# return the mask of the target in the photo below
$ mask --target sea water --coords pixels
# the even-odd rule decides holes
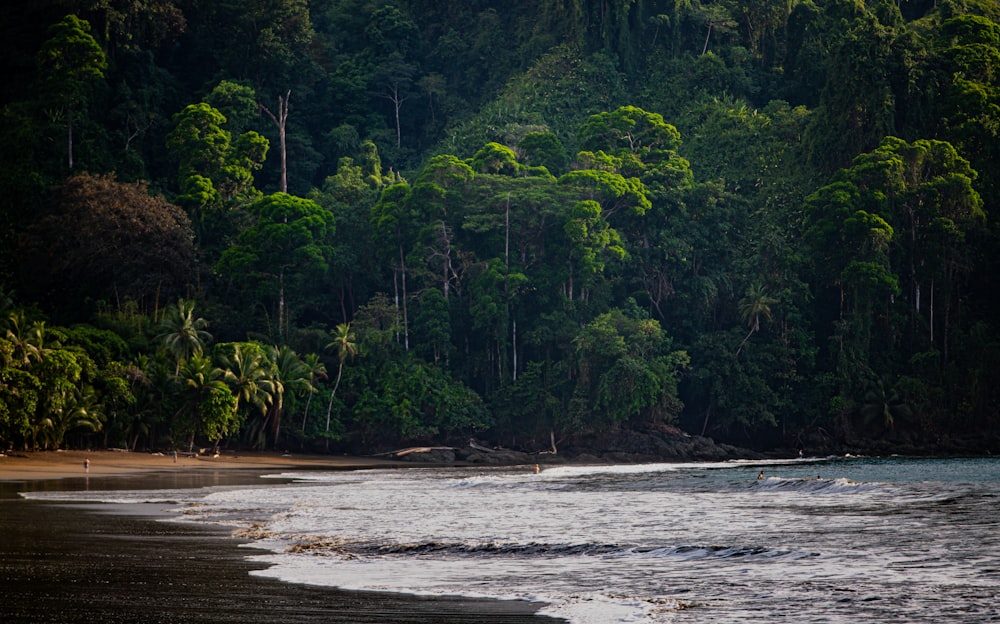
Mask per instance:
[[[251,573],[291,582],[362,590],[544,601],[542,612],[576,624],[637,623],[908,622],[1000,622],[1000,459],[829,458],[786,461],[546,467],[537,475],[529,467],[296,472],[268,476],[257,486],[150,492],[36,493],[32,498],[176,503],[178,520],[239,525],[249,541],[248,557],[269,566]]]

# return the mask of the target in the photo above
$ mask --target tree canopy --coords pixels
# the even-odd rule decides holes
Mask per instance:
[[[755,447],[889,448],[1000,433],[1000,298],[997,209],[1000,198],[1000,9],[986,0],[772,2],[348,0],[322,4],[304,0],[91,2],[36,0],[13,27],[3,23],[5,80],[0,93],[0,445],[43,448],[94,443],[149,448],[214,445],[356,451],[481,436],[494,444],[548,449],[557,438],[670,427]]]

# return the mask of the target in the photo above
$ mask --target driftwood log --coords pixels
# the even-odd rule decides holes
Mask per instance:
[[[446,446],[436,446],[432,447],[428,446],[422,447],[412,447],[376,454],[373,456],[403,457],[415,453],[425,453],[437,451],[455,451],[454,447]]]

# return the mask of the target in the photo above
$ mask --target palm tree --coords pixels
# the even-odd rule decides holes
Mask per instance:
[[[64,441],[66,435],[70,430],[80,428],[95,432],[100,430],[103,424],[103,417],[100,404],[92,387],[87,385],[77,388],[64,388],[60,390],[61,398],[52,402],[52,407],[47,415],[36,426],[36,435],[40,433],[46,442],[46,448],[59,449]]]
[[[350,322],[346,324],[338,324],[332,335],[332,341],[326,345],[326,349],[333,349],[338,358],[338,371],[334,387],[333,387],[328,405],[326,425],[326,432],[329,432],[333,401],[336,392],[339,386],[342,376],[345,361],[349,358],[353,359],[357,354],[356,337],[351,331],[350,326]]]
[[[270,423],[273,433],[273,441],[277,444],[280,432],[280,427],[284,406],[284,399],[286,395],[294,396],[308,390],[312,392],[311,378],[312,372],[305,362],[287,344],[280,347],[274,346],[269,347],[267,354],[271,368],[271,372],[274,391],[270,414]]]
[[[318,355],[314,353],[311,353],[306,355],[303,361],[308,370],[308,382],[309,386],[307,390],[308,396],[304,412],[302,427],[303,436],[305,434],[307,419],[312,397],[317,391],[313,383],[317,377],[327,378],[326,369],[325,365],[321,362]]]
[[[41,361],[46,351],[44,345],[46,336],[45,321],[36,321],[29,323],[24,311],[19,310],[9,313],[7,317],[7,324],[6,337],[12,344],[14,348],[13,358],[22,366],[30,366],[33,362],[37,363]]]
[[[750,331],[740,344],[736,354],[738,355],[749,338],[760,329],[760,318],[764,317],[767,321],[771,321],[771,305],[778,303],[777,299],[770,297],[763,285],[759,282],[748,287],[745,297],[740,301],[739,310]]]
[[[206,344],[210,343],[212,336],[204,329],[209,325],[206,320],[194,315],[195,301],[180,299],[176,305],[166,308],[164,315],[159,324],[159,333],[156,337],[175,358],[177,363],[175,374],[179,372],[182,361],[195,355],[201,355]]]
[[[134,399],[123,422],[127,449],[135,451],[141,436],[149,436],[152,432],[157,416],[153,410],[142,409],[140,402],[149,392],[154,383],[147,371],[152,365],[150,358],[143,354],[137,357],[136,361],[126,366],[124,377],[129,383],[129,391]]]
[[[224,370],[213,366],[210,358],[197,354],[182,360],[175,378],[182,387],[181,391],[183,399],[177,415],[188,419],[190,437],[189,438],[188,452],[193,452],[194,440],[195,436],[201,428],[199,408],[202,401],[209,393],[213,387],[223,383]]]
[[[224,379],[237,399],[237,411],[255,408],[260,416],[266,418],[269,408],[273,403],[278,389],[269,369],[268,363],[259,345],[252,343],[233,343],[230,352],[220,356],[220,362],[224,371]],[[251,427],[258,432],[257,444],[261,443],[258,435],[264,430],[263,422]]]
[[[860,411],[867,425],[877,421],[886,430],[894,429],[897,419],[906,419],[913,413],[897,388],[888,384],[880,378],[875,380],[865,393],[864,398],[864,403]]]

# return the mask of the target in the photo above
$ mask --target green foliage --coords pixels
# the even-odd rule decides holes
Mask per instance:
[[[8,34],[0,103],[0,285],[20,298],[1,301],[0,364],[0,444],[30,447],[107,444],[129,448],[212,443],[356,451],[481,433],[527,449],[548,447],[550,435],[669,423],[761,447],[873,435],[931,441],[942,433],[996,430],[998,267],[995,216],[1000,195],[1000,9],[982,0],[931,2],[601,2],[590,0],[309,3],[305,0],[189,3],[141,1],[96,4],[78,17],[33,6]],[[277,133],[259,106],[292,92],[289,117]],[[291,195],[280,193],[278,164],[267,160],[269,141],[282,137]],[[220,347],[205,333],[209,316]]]
[[[240,299],[250,306],[261,303],[278,321],[278,333],[271,340],[283,339],[288,333],[287,307],[308,299],[309,286],[327,271],[334,254],[332,244],[335,228],[332,214],[311,200],[282,193],[278,193],[261,198],[248,208],[255,223],[241,232],[236,241],[222,255],[216,268],[239,288]]]
[[[618,308],[597,317],[575,337],[578,379],[574,392],[576,409],[585,410],[576,418],[582,430],[601,430],[630,420],[656,422],[670,424],[675,422],[681,407],[677,394],[678,378],[690,361],[685,352],[672,350],[671,343],[656,320],[628,318]],[[589,397],[584,404],[579,403],[579,397]]]
[[[248,129],[259,115],[259,107],[254,89],[243,84],[223,79],[206,97],[204,103],[219,113],[224,118],[223,122],[231,135],[239,136]]]
[[[269,147],[268,140],[252,130],[240,134],[234,139],[231,132],[223,127],[228,121],[223,114],[205,102],[189,105],[174,117],[175,128],[167,135],[167,147],[179,164],[179,185],[183,193],[179,199],[193,210],[205,210],[216,197],[225,202],[247,202],[256,198],[260,193],[253,187],[254,179],[253,172],[261,168]]]
[[[471,153],[486,143],[495,142],[504,145],[515,145],[530,133],[553,133],[571,152],[575,150],[574,138],[579,125],[588,116],[623,103],[622,76],[609,57],[598,53],[587,57],[568,45],[552,49],[535,61],[527,72],[509,82],[494,101],[488,103],[470,120],[464,121],[451,130],[439,150],[454,153]]]
[[[64,109],[68,134],[68,169],[74,168],[73,123],[72,113],[74,108],[84,103],[87,98],[89,88],[93,82],[104,77],[104,71],[108,68],[105,54],[91,34],[90,23],[71,14],[49,28],[50,37],[43,45],[38,54],[38,64],[42,79],[41,90],[43,99],[56,104]]]
[[[202,426],[200,433],[212,441],[216,442],[238,431],[240,422],[237,413],[238,399],[228,388],[221,384],[210,384],[206,389],[202,398],[197,407],[197,417],[200,421]]]
[[[189,436],[188,451],[192,450],[196,435],[204,435],[216,443],[228,433],[238,431],[239,423],[237,408],[237,400],[230,388],[223,382],[224,370],[214,366],[211,360],[199,353],[183,360],[174,377],[181,398],[173,429],[175,435],[185,435]]]
[[[562,143],[556,135],[550,132],[527,132],[518,143],[518,149],[522,154],[523,161],[530,166],[542,166],[554,175],[558,175],[564,172],[568,162],[566,151]]]
[[[471,434],[484,429],[490,424],[488,415],[479,396],[451,379],[441,370],[433,366],[407,359],[390,363],[379,374],[375,386],[363,392],[351,409],[368,444],[380,445],[393,440],[408,442]]]
[[[195,356],[201,356],[212,337],[207,331],[208,323],[204,318],[196,317],[194,313],[195,301],[181,299],[173,306],[168,306],[161,317],[155,339],[160,342],[168,354],[174,359],[178,368],[187,360]]]
[[[104,72],[107,68],[107,61],[103,51],[91,34],[90,23],[71,14],[49,28],[50,37],[43,45],[38,55],[38,62],[46,83],[45,87],[48,94],[67,106],[80,103],[89,82],[104,77]]]

